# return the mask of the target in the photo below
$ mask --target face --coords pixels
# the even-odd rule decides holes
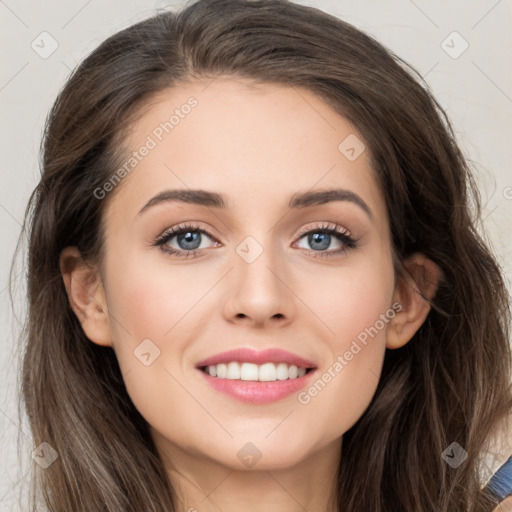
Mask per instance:
[[[131,154],[138,152],[110,199],[106,212],[106,239],[103,283],[109,315],[112,341],[131,400],[149,424],[158,447],[169,456],[181,451],[234,468],[250,464],[248,456],[259,457],[259,469],[289,467],[335,445],[366,409],[377,387],[386,345],[386,333],[396,309],[389,226],[384,200],[370,169],[370,157],[354,127],[310,91],[278,85],[256,85],[220,76],[212,82],[188,83],[162,92],[145,106],[125,142]],[[312,200],[313,194],[330,190],[339,192]]]

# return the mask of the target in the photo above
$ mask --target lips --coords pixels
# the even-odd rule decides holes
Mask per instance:
[[[269,349],[261,351],[257,351],[250,349],[240,348],[217,354],[197,363],[196,368],[211,366],[223,363],[226,364],[233,362],[243,363],[246,362],[258,365],[262,365],[266,363],[272,363],[276,364],[283,363],[307,369],[316,368],[314,363],[287,351],[280,349]]]
[[[279,349],[269,349],[261,351],[257,351],[250,349],[240,348],[218,354],[201,361],[196,366],[208,384],[214,389],[240,401],[259,404],[277,401],[287,397],[303,388],[309,381],[316,368],[314,363],[292,353]]]

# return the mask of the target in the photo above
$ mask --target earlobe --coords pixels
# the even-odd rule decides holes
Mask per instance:
[[[71,307],[78,318],[87,337],[96,344],[104,346],[112,346],[112,341],[108,311],[103,287],[99,273],[96,269],[83,260],[79,250],[75,247],[67,247],[60,254],[60,267],[65,287]]]
[[[421,253],[415,253],[403,262],[406,272],[399,280],[395,291],[394,300],[401,305],[401,309],[391,321],[387,331],[386,340],[386,347],[390,349],[397,349],[409,342],[424,322],[431,308],[428,301],[434,298],[438,288],[442,273],[440,268],[431,260]]]

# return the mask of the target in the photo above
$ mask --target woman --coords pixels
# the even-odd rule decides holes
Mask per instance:
[[[481,479],[483,456],[512,409],[508,298],[499,266],[475,229],[479,215],[477,190],[442,109],[401,60],[353,26],[317,10],[282,0],[198,0],[179,13],[162,13],[113,35],[80,64],[60,94],[50,114],[45,135],[42,178],[30,201],[25,224],[29,234],[29,316],[23,374],[23,394],[36,445],[47,442],[35,483],[50,510],[167,511],[171,510],[448,511],[489,511],[500,501]]]

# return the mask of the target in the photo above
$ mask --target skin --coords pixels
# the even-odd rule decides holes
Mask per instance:
[[[66,248],[61,255],[61,269],[71,304],[91,342],[114,348],[131,399],[150,425],[154,441],[181,500],[180,510],[217,511],[333,511],[334,476],[342,455],[342,436],[365,411],[376,389],[386,348],[395,350],[408,342],[424,321],[430,308],[417,292],[418,287],[430,298],[435,294],[440,269],[419,253],[404,262],[412,276],[396,282],[392,263],[389,222],[383,196],[372,174],[368,149],[352,162],[337,147],[350,133],[362,138],[351,124],[310,91],[278,85],[258,86],[226,76],[213,80],[187,83],[162,92],[146,104],[124,144],[131,152],[139,148],[156,127],[193,95],[199,103],[123,180],[109,199],[106,215],[106,256],[100,267],[84,263],[75,247]],[[213,390],[194,366],[204,358],[239,346],[260,350],[277,346],[315,362],[319,376],[349,349],[357,335],[374,324],[396,302],[402,308],[335,377],[305,406],[294,395],[271,404],[246,404]],[[166,254],[151,241],[173,226],[190,222],[197,224],[212,238],[202,237],[201,252],[196,258],[182,258]],[[299,238],[301,230],[316,230],[325,223],[342,227],[360,241],[358,247],[331,257],[316,257],[306,235]],[[138,216],[138,212],[155,194],[173,188],[200,189],[224,193],[228,206],[225,210],[176,202],[159,203]],[[332,188],[345,188],[359,195],[372,211],[372,219],[358,205],[342,200],[292,211],[286,204],[294,193]],[[147,367],[134,356],[134,350],[146,338],[159,348],[160,356]],[[235,250],[248,235],[254,238],[263,250],[260,256],[249,264]],[[262,457],[253,467],[246,467],[236,455],[249,442],[256,446]],[[322,252],[339,250],[344,245],[332,236],[331,245]],[[180,249],[176,236],[170,246]]]
[[[503,501],[495,510],[494,512],[512,512],[512,496]]]

